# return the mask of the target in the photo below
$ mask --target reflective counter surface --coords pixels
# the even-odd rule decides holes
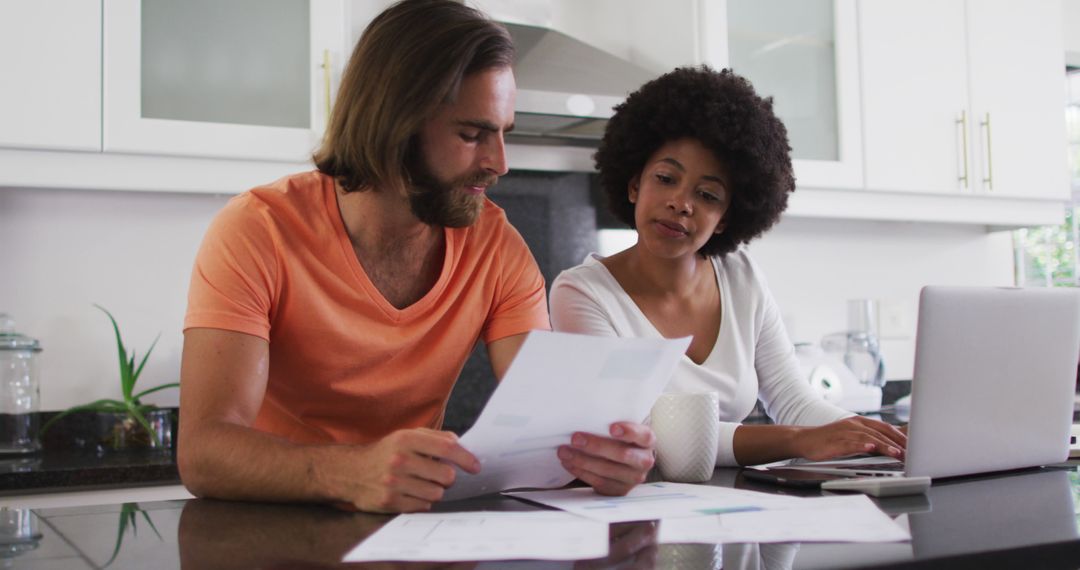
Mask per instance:
[[[624,523],[610,526],[610,553],[608,559],[571,562],[540,561],[412,564],[386,563],[356,565],[375,568],[691,568],[760,569],[841,568],[1080,568],[1080,539],[1077,529],[1080,476],[1072,467],[1034,470],[991,476],[935,482],[928,494],[875,500],[882,510],[911,529],[912,542],[872,544],[818,543],[795,544],[655,545],[656,525],[652,522]],[[198,500],[100,506],[29,510],[0,509],[0,567],[60,570],[96,568],[219,569],[338,567],[344,554],[392,517],[341,511],[319,505],[289,505]],[[439,505],[439,510],[531,510],[537,506],[496,496]],[[819,492],[788,489],[743,480],[736,469],[717,469],[710,484],[773,492],[814,495]]]

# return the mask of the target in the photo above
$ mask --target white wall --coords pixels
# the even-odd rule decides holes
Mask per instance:
[[[887,377],[891,379],[910,379],[913,367],[915,330],[919,290],[924,285],[979,285],[1012,286],[1014,281],[1012,238],[1009,232],[985,233],[980,227],[882,222],[832,222],[821,220],[791,219],[783,221],[760,241],[752,243],[750,250],[766,274],[794,341],[818,341],[824,334],[845,330],[847,321],[847,299],[878,299],[882,310],[882,343]]]
[[[191,194],[133,193],[92,191],[0,189],[0,310],[12,313],[19,331],[39,339],[44,349],[40,354],[42,409],[59,409],[101,398],[120,396],[117,353],[110,322],[92,303],[103,305],[116,317],[127,348],[137,350],[140,358],[160,331],[161,337],[144,370],[138,386],[148,387],[178,380],[182,338],[181,327],[191,266],[201,237],[214,213],[224,204],[228,197]],[[162,405],[177,405],[178,391],[168,389],[147,399]]]
[[[42,408],[50,410],[120,394],[115,347],[108,319],[90,305],[97,302],[108,308],[119,321],[126,345],[144,352],[158,332],[163,333],[140,382],[146,387],[178,379],[187,284],[194,255],[208,222],[229,197],[208,195],[24,189],[0,189],[0,310],[13,313],[21,331],[42,340]],[[862,296],[892,302],[913,332],[918,288],[926,283],[1002,285],[1012,284],[1011,244],[1009,234],[985,234],[979,228],[918,224],[847,222],[796,219],[786,220],[751,248],[765,272],[797,340],[813,340],[845,326],[845,300]],[[887,371],[891,379],[910,376],[912,343],[910,337],[885,341]],[[178,393],[172,389],[150,399],[158,404],[176,405]]]

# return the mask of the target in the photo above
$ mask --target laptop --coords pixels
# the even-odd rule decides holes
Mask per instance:
[[[943,478],[1047,465],[1066,461],[1069,455],[1077,365],[1080,355],[1080,291],[1073,289],[1042,289],[926,286],[920,296],[906,461],[876,457],[789,465],[784,468],[855,477],[895,476]]]

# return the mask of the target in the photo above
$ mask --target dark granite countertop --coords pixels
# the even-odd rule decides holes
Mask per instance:
[[[294,568],[706,568],[784,570],[803,568],[874,568],[878,569],[971,568],[1080,568],[1080,546],[1073,498],[1080,495],[1080,479],[1073,470],[1040,469],[935,483],[927,495],[873,499],[885,514],[911,529],[911,541],[892,543],[659,544],[655,522],[618,523],[609,526],[610,555],[605,559],[571,562],[539,561],[498,561],[482,563],[377,563],[346,565],[339,563],[345,553],[390,520],[392,516],[345,512],[321,505],[246,503],[203,499],[11,511],[23,524],[11,526],[18,535],[0,538],[19,550],[0,555],[0,567],[67,569],[213,568],[217,569]],[[503,497],[491,496],[436,505],[436,511],[536,510],[538,506]],[[737,469],[718,468],[710,485],[785,494],[793,490],[745,481]],[[796,491],[816,496],[820,491]]]
[[[180,483],[174,447],[159,450],[151,449],[140,449],[116,451],[103,449],[87,437],[89,416],[73,414],[59,421],[47,431],[42,440],[42,451],[24,455],[0,455],[0,496],[53,492]],[[57,412],[42,412],[41,421],[47,421]],[[176,441],[174,420],[171,441]]]
[[[84,490],[97,488],[122,487],[176,483],[180,481],[173,450],[112,452],[100,455],[91,451],[67,450],[47,450],[32,456],[13,458],[0,458],[0,496],[50,492]]]

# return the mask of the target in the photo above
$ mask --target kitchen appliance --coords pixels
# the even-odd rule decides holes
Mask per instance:
[[[0,454],[24,454],[39,451],[38,430],[39,386],[37,358],[42,349],[38,340],[15,332],[15,321],[8,315],[0,312]]]
[[[821,346],[808,343],[799,343],[795,347],[802,377],[808,381],[812,389],[825,400],[849,411],[860,413],[880,411],[882,392],[881,387],[867,384],[859,380],[855,374],[845,363],[842,355],[824,350]]]
[[[507,141],[522,144],[595,147],[602,136],[608,119],[613,115],[613,107],[623,101],[628,94],[659,74],[553,29],[510,22],[502,22],[512,36],[516,50],[514,66],[517,90],[515,109],[515,129],[507,135]]]
[[[884,363],[881,355],[877,329],[878,315],[877,304],[875,300],[859,299],[848,301],[848,330],[827,335],[820,341],[820,347],[808,344],[796,345],[796,352],[803,375],[814,390],[826,400],[849,411],[861,413],[879,411],[881,407],[882,390],[885,380]]]

